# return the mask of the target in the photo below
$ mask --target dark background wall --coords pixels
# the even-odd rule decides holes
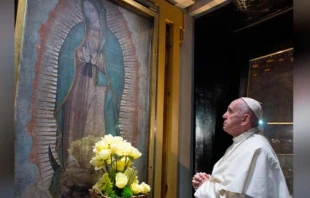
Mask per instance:
[[[281,50],[293,47],[292,37],[293,33],[293,13],[292,9],[270,18],[260,23],[249,23],[245,25],[243,18],[237,13],[233,3],[228,5],[196,19],[194,23],[194,100],[195,123],[194,128],[195,133],[194,142],[195,147],[194,160],[194,172],[201,171],[210,173],[214,165],[224,153],[227,148],[232,143],[232,139],[222,128],[223,121],[222,116],[230,102],[240,96],[246,96],[246,91],[249,60],[261,56]],[[242,29],[244,26],[253,24],[253,26]]]

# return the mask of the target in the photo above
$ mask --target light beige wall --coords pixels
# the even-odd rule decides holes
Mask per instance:
[[[192,139],[194,134],[193,127],[193,99],[194,94],[193,87],[193,18],[186,13],[184,13],[184,23],[185,25],[184,40],[181,46],[180,55],[180,80],[179,84],[180,88],[179,113],[179,140],[178,173],[178,198],[188,198],[192,197],[192,189],[191,184],[193,165],[192,159],[193,153]]]

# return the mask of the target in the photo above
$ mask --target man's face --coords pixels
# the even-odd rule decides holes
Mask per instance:
[[[242,102],[241,99],[236,99],[238,100],[234,100],[228,107],[227,110],[223,116],[222,116],[224,120],[223,125],[223,130],[234,137],[238,136],[241,131],[241,124],[243,116],[243,115],[241,112],[240,103]]]

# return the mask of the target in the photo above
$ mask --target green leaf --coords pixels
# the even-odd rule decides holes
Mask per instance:
[[[125,186],[123,189],[121,194],[123,198],[131,198],[129,197],[133,196],[133,192],[131,190],[128,186]]]

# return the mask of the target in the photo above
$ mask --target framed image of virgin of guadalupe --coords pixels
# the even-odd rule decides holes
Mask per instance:
[[[155,116],[154,112],[156,83],[158,28],[158,16],[155,5],[149,4],[143,5],[131,0],[51,0],[47,1],[33,0],[27,0],[25,10],[22,46],[20,52],[19,73],[15,106],[16,145],[15,143],[16,197],[88,197],[88,191],[97,181],[98,175],[90,163],[93,153],[93,145],[106,134],[121,136],[128,141],[142,153],[142,157],[135,161],[135,166],[139,173],[139,179],[152,185],[149,181],[152,176],[148,171],[150,166],[149,157],[152,152],[152,141]]]

